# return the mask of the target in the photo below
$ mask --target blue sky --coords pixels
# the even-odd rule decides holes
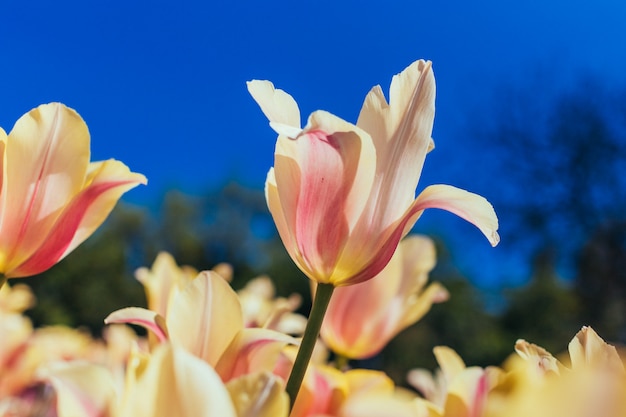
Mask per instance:
[[[509,1],[287,1],[243,2],[95,0],[91,1],[7,1],[0,3],[0,57],[3,66],[0,81],[0,125],[8,132],[19,116],[43,102],[60,101],[79,111],[91,129],[93,159],[117,158],[148,177],[150,185],[133,191],[125,199],[135,203],[156,204],[165,189],[174,188],[197,193],[232,179],[260,188],[272,163],[275,138],[264,117],[246,91],[246,80],[267,78],[296,97],[304,117],[316,109],[325,109],[354,122],[366,92],[377,83],[386,91],[392,76],[418,58],[432,59],[438,91],[434,137],[438,148],[429,155],[420,187],[435,183],[450,183],[489,196],[489,187],[484,182],[473,186],[472,175],[483,177],[507,174],[491,172],[488,164],[481,163],[480,150],[464,134],[464,128],[476,118],[487,120],[494,89],[504,85],[524,85],[527,78],[547,76],[555,88],[573,82],[579,73],[592,72],[615,84],[623,84],[626,67],[626,1]],[[471,244],[487,254],[488,245],[476,231]],[[429,217],[466,228],[449,215]],[[484,265],[494,265],[490,257],[499,256],[497,248],[484,256]],[[537,100],[542,101],[545,92],[537,90]]]

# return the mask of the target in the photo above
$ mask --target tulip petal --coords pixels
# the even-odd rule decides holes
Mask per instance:
[[[281,135],[294,138],[300,133],[300,114],[298,106],[296,102],[291,95],[280,89],[275,89],[273,84],[269,81],[253,80],[247,83],[248,90],[270,122],[270,126]]]
[[[123,193],[146,181],[143,175],[130,172],[127,166],[118,161],[110,160],[102,162],[92,163],[87,176],[87,186],[79,193],[73,199],[63,211],[41,245],[32,256],[17,265],[9,265],[5,274],[10,277],[15,277],[32,275],[45,271],[68,254],[94,232],[96,228],[102,224]]]
[[[452,382],[456,378],[463,373],[466,368],[465,364],[459,355],[452,349],[446,346],[438,346],[433,349],[434,354],[448,384]]]
[[[233,380],[228,383],[227,387],[236,409],[238,417],[287,417],[289,413],[289,397],[283,389],[276,376],[268,372],[245,375]]]
[[[168,338],[168,333],[165,319],[156,312],[142,308],[136,307],[128,307],[113,312],[104,319],[105,324],[111,324],[115,323],[122,324],[132,324],[141,326],[153,332],[158,338],[159,342],[165,342]]]
[[[369,135],[356,127],[326,112],[319,111],[311,114],[307,127],[295,141],[279,137],[276,152],[275,166],[273,172],[281,208],[277,223],[283,221],[292,236],[284,243],[297,242],[297,250],[292,251],[296,256],[295,260],[310,278],[326,283],[334,272],[336,260],[355,220],[367,201],[367,193],[362,193],[373,180],[373,172],[368,170],[369,162],[376,159]],[[275,201],[270,201],[270,210],[277,205]],[[269,181],[268,193],[272,193],[272,185]]]
[[[213,271],[203,271],[194,279],[179,293],[175,295],[170,306],[166,320],[171,341],[182,346],[214,367],[225,350],[244,326],[242,309],[238,298],[235,292],[223,278]]]
[[[55,389],[56,397],[56,410],[58,417],[73,417],[77,416],[92,417],[104,417],[113,415],[113,406],[116,394],[112,374],[105,368],[88,362],[57,362],[46,365],[40,372],[40,377],[50,381]]]
[[[373,204],[368,207],[373,210],[370,227],[383,230],[398,219],[411,204],[414,198],[415,192],[427,152],[434,146],[431,137],[434,118],[435,84],[430,62],[420,60],[413,63],[399,74],[393,77],[390,89],[390,100],[388,105],[380,86],[374,87],[367,96],[357,122],[357,126],[361,127],[370,134],[375,144],[377,157],[376,173],[382,179],[376,185],[371,198],[375,201],[381,201],[385,204]]]
[[[46,238],[46,233],[56,221],[59,214],[82,187],[89,162],[89,134],[86,124],[76,112],[59,103],[51,103],[32,110],[19,119],[6,140],[4,176],[2,191],[2,223],[0,227],[0,251],[14,267],[32,254]]]
[[[0,126],[0,190],[3,190],[4,168],[5,152],[7,139],[7,135],[5,131]]]
[[[160,252],[155,259],[151,269],[143,267],[139,268],[135,271],[135,277],[144,287],[146,294],[149,309],[158,313],[163,317],[167,317],[167,313],[168,305],[174,293],[185,287],[194,278],[198,275],[197,271],[190,267],[179,267],[172,255],[166,252]]]
[[[343,417],[385,417],[389,416],[400,417],[427,417],[431,416],[426,405],[420,402],[399,396],[387,395],[371,395],[366,394],[362,395],[357,395],[349,396],[346,400],[338,414]]]
[[[493,247],[499,243],[500,238],[497,232],[498,226],[498,220],[492,205],[483,197],[455,187],[447,185],[434,185],[428,187],[417,197],[411,210],[414,213],[418,213],[427,208],[437,208],[446,210],[453,213],[476,226],[487,238]]]
[[[236,411],[226,388],[214,370],[205,362],[183,349],[164,344],[159,346],[153,353],[145,370],[127,392],[119,417],[134,417],[138,416],[165,417],[177,416],[182,417],[212,416],[229,417],[237,417]]]
[[[228,381],[239,376],[255,372],[272,371],[275,367],[282,349],[289,344],[295,344],[298,342],[292,337],[272,330],[259,328],[245,328],[238,333],[236,337],[220,358],[215,368],[218,373],[224,381]]]
[[[615,347],[607,343],[590,327],[584,326],[575,336],[569,344],[568,349],[571,358],[572,368],[576,370],[588,367],[599,370],[613,370],[616,372],[624,372],[624,366]]]

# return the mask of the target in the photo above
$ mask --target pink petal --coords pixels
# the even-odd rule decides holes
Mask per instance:
[[[296,340],[292,337],[269,329],[253,328],[246,328],[240,332],[222,356],[216,366],[216,370],[224,381],[228,381],[239,376],[252,373],[266,371],[272,371],[275,367],[282,349],[288,344],[296,344]]]
[[[82,187],[89,162],[89,134],[86,124],[76,112],[59,103],[51,103],[32,110],[19,119],[7,138],[4,159],[5,175],[2,190],[2,207],[0,211],[2,218],[0,229],[0,252],[4,253],[7,259],[9,271],[28,257],[42,244],[60,213]]]
[[[111,160],[104,162],[91,164],[92,172],[89,185],[77,195],[73,199],[63,211],[50,231],[44,230],[40,231],[46,238],[41,245],[30,257],[18,265],[9,265],[5,274],[10,277],[16,277],[33,275],[44,271],[52,266],[64,257],[95,231],[95,230],[106,218],[123,193],[146,181],[143,175],[130,172],[129,168],[118,161]]]
[[[367,170],[365,164],[361,164],[369,139],[366,133],[354,126],[325,112],[317,112],[311,115],[308,126],[295,141],[280,137],[278,141],[276,158],[273,172],[281,210],[274,216],[289,229],[291,235],[285,245],[297,243],[297,248],[289,251],[296,254],[295,260],[309,277],[320,282],[326,282],[334,272],[337,258],[349,233],[354,216],[345,213],[361,210],[367,200],[367,193],[352,191],[356,183],[359,191],[374,179],[371,172],[364,175],[356,174]],[[277,204],[275,200],[270,202],[270,209]]]

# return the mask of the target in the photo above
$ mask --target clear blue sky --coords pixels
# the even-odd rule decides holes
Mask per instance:
[[[580,1],[418,1],[196,1],[95,0],[91,1],[11,1],[0,2],[0,58],[3,65],[0,80],[0,125],[8,132],[19,115],[42,103],[58,100],[76,109],[88,123],[92,136],[93,159],[117,158],[148,177],[149,186],[134,190],[125,199],[152,205],[167,188],[175,187],[190,192],[199,192],[233,178],[255,187],[262,187],[266,172],[272,164],[275,135],[247,92],[245,82],[254,78],[269,79],[296,97],[304,116],[317,109],[327,110],[354,122],[366,92],[377,83],[386,91],[392,76],[417,58],[432,59],[438,90],[435,130],[436,150],[428,157],[421,186],[436,183],[450,183],[490,196],[486,185],[472,186],[472,175],[485,177],[495,175],[486,164],[476,164],[480,152],[462,132],[469,116],[486,118],[494,88],[503,85],[517,85],[536,73],[547,73],[564,86],[582,72],[590,71],[618,84],[626,73],[626,2],[620,0]],[[489,251],[487,242],[476,231],[472,244]],[[497,249],[486,257],[498,256]]]

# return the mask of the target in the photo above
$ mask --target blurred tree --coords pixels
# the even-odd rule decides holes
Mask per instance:
[[[506,213],[507,227],[502,230],[503,242],[518,242],[528,239],[534,240],[532,253],[547,247],[556,248],[568,257],[579,248],[597,226],[613,219],[624,219],[626,214],[623,208],[626,204],[626,178],[623,174],[626,169],[626,103],[623,91],[609,89],[596,79],[589,77],[581,79],[573,90],[559,95],[552,101],[542,104],[536,97],[537,88],[528,88],[523,91],[508,90],[499,100],[493,123],[487,132],[481,131],[479,135],[487,140],[492,151],[489,158],[497,163],[497,171],[506,174],[506,181],[492,182],[497,192],[493,193],[492,201],[500,213]]]
[[[626,344],[626,221],[613,221],[599,227],[586,243],[580,253],[575,281],[575,290],[582,301],[581,308],[585,323],[592,326],[598,333],[608,340]]]
[[[571,286],[561,281],[554,267],[553,253],[548,248],[538,254],[535,258],[533,266],[533,275],[529,283],[522,287],[506,292],[508,302],[501,318],[502,325],[505,330],[509,340],[520,338],[539,345],[554,353],[563,351],[573,336],[581,328],[580,317],[580,303]]]
[[[584,324],[593,324],[606,339],[625,340],[626,280],[624,273],[624,223],[626,219],[626,175],[626,89],[610,88],[597,79],[588,77],[580,79],[574,88],[565,93],[557,94],[553,100],[537,100],[537,91],[545,95],[547,89],[535,86],[516,91],[510,89],[502,96],[490,127],[478,134],[489,142],[490,159],[497,162],[497,171],[506,173],[507,181],[491,182],[496,191],[491,199],[505,225],[501,230],[503,245],[520,253],[524,246],[526,259],[536,256],[529,287],[509,293],[509,306],[502,321],[508,330],[546,346],[563,350],[567,333]],[[558,283],[556,271],[572,283],[572,292]],[[582,303],[577,307],[572,305],[576,298]]]

